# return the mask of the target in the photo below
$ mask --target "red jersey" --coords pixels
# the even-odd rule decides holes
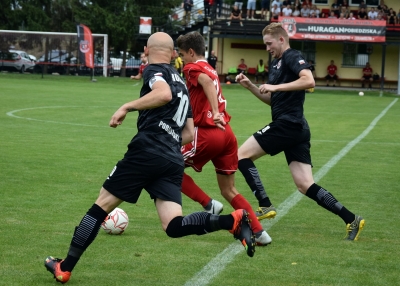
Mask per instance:
[[[337,67],[334,65],[329,65],[327,69],[329,75],[335,75],[337,70]]]
[[[363,71],[363,76],[371,76],[373,72],[372,68],[370,67],[364,67],[362,71]]]
[[[245,64],[239,64],[238,67],[238,69],[243,70],[247,70],[247,65]]]
[[[206,60],[199,60],[194,63],[189,63],[184,66],[183,71],[189,92],[193,115],[194,125],[204,127],[216,127],[213,118],[210,104],[205,94],[202,86],[198,82],[198,78],[201,73],[203,73],[210,77],[214,84],[218,99],[218,108],[226,123],[229,123],[231,116],[226,111],[226,101],[222,94],[219,78],[217,72],[210,66]]]
[[[139,72],[137,73],[142,74],[143,74],[144,69],[148,66],[148,63],[144,64],[142,63],[139,68]]]

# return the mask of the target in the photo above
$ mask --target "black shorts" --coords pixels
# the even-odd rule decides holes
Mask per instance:
[[[312,166],[310,150],[311,146],[310,142],[311,134],[309,129],[303,129],[301,124],[293,123],[283,120],[279,120],[271,123],[253,134],[256,140],[264,151],[272,156],[273,156],[283,151],[285,155],[288,166],[292,161],[296,161],[307,164]]]
[[[330,74],[326,75],[325,79],[328,80],[333,80],[331,79],[336,80],[338,79],[338,78],[336,74],[334,75],[328,75]]]
[[[363,79],[365,80],[369,80],[373,77],[371,76],[363,76]]]
[[[162,157],[151,153],[141,152],[142,153],[128,151],[125,155],[123,159],[119,161],[105,181],[103,187],[109,192],[121,200],[131,203],[136,203],[143,188],[147,191],[152,199],[158,198],[167,201],[175,202],[182,205],[181,188],[183,177],[184,167],[170,161]]]

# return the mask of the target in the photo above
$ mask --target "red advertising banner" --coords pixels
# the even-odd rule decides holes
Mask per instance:
[[[142,17],[141,15],[140,20],[139,33],[142,34],[151,34],[152,22],[152,18],[150,17]]]
[[[81,64],[85,66],[90,68],[94,68],[93,53],[93,43],[92,34],[89,28],[86,26],[82,24],[78,24],[77,26],[78,46],[79,60]]]
[[[279,20],[291,39],[330,41],[340,41],[363,42],[385,42],[386,40],[385,33],[386,35],[386,21],[372,20],[355,20],[323,18],[312,18],[290,17],[279,17]]]

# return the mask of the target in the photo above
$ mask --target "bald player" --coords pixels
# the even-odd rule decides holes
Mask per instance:
[[[80,223],[75,229],[66,258],[61,259],[48,256],[43,264],[58,282],[65,283],[69,281],[72,271],[84,252],[95,239],[102,223],[110,212],[124,201],[130,203],[136,203],[143,189],[147,191],[154,201],[163,229],[169,237],[176,238],[194,234],[201,235],[223,229],[230,231],[234,237],[242,242],[249,256],[253,256],[255,243],[254,235],[249,224],[248,213],[242,209],[237,210],[230,214],[221,216],[215,215],[205,212],[193,213],[183,217],[182,210],[181,187],[184,169],[184,162],[180,150],[182,145],[192,141],[194,136],[193,118],[186,86],[176,69],[169,65],[173,52],[173,41],[167,33],[156,33],[150,36],[144,51],[149,60],[149,65],[143,72],[143,85],[140,92],[140,98],[124,104],[112,115],[109,126],[115,128],[121,125],[129,112],[139,111],[137,126],[138,132],[129,143],[127,151],[124,156],[116,165],[106,179],[95,202],[83,217]]]

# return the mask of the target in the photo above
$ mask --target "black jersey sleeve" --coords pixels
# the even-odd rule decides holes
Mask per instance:
[[[304,59],[303,55],[299,51],[292,49],[290,49],[287,54],[285,59],[287,62],[287,66],[297,75],[304,69],[310,69],[310,64]]]

